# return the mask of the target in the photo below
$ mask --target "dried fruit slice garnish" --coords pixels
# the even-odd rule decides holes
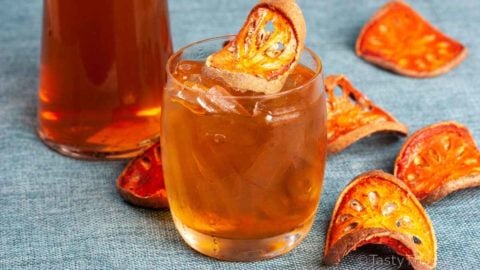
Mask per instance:
[[[349,80],[343,75],[330,75],[325,80],[325,88],[328,95],[327,100],[327,128],[328,152],[335,153],[340,151],[359,140],[376,132],[393,132],[402,135],[406,135],[408,130],[406,126],[399,122],[386,111],[377,106],[351,84]],[[339,96],[334,95],[336,87],[341,87],[343,95]]]
[[[411,7],[403,1],[398,0],[389,2],[378,11],[363,28],[357,40],[356,47],[356,53],[368,61],[400,74],[413,77],[433,77],[447,72],[459,64],[465,57],[467,53],[467,49],[459,42],[447,36],[433,26]]]
[[[130,162],[118,178],[117,183],[117,188],[121,196],[130,203],[138,206],[155,209],[168,207],[167,194],[165,189],[162,165],[160,144],[156,142],[156,144],[147,149],[144,153]]]
[[[343,190],[338,199],[333,212],[326,240],[324,261],[327,265],[338,264],[349,252],[367,244],[375,244],[386,245],[398,254],[405,257],[415,269],[433,269],[436,264],[436,239],[430,219],[422,206],[413,194],[403,182],[391,175],[381,171],[370,171],[357,177]]]
[[[267,93],[274,93],[281,90],[289,73],[297,63],[303,50],[306,33],[306,27],[302,12],[294,0],[261,0],[252,10],[243,26],[235,38],[227,44],[224,48],[208,57],[204,71],[205,76],[219,79],[235,89]]]
[[[455,122],[442,122],[429,126],[425,127],[415,132],[405,143],[396,159],[394,170],[395,175],[406,183],[419,200],[427,204],[437,201],[457,190],[471,187],[480,186],[480,155],[475,140],[467,128],[460,124]]]

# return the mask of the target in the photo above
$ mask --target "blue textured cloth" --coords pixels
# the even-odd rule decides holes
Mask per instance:
[[[133,207],[123,202],[113,184],[126,162],[88,162],[66,158],[47,149],[40,141],[35,133],[38,71],[42,0],[0,0],[0,269],[318,269],[323,268],[322,260],[326,231],[334,203],[343,187],[356,175],[369,169],[382,169],[391,173],[394,159],[404,140],[381,135],[366,139],[338,155],[329,158],[320,208],[312,231],[304,241],[293,251],[279,258],[255,263],[230,263],[217,261],[200,255],[187,247],[176,232],[169,211],[152,211]],[[377,68],[355,57],[353,46],[358,33],[363,24],[385,1],[375,0],[354,1],[346,0],[299,0],[304,11],[308,26],[308,43],[322,58],[326,74],[344,73],[372,99],[409,125],[411,131],[440,120],[453,119],[469,126],[476,138],[480,140],[480,37],[479,32],[480,0],[444,1],[440,0],[416,1],[411,4],[433,23],[468,46],[470,52],[465,62],[451,72],[438,78],[421,80],[402,77]],[[438,269],[480,269],[480,189],[459,191],[427,209],[434,224],[438,240]],[[254,0],[231,1],[227,0],[172,0],[170,4],[172,27],[176,49],[193,41],[237,31]],[[398,264],[386,261],[390,253],[375,249],[385,255],[379,259],[366,256],[373,250],[362,250],[348,255],[339,266],[329,269],[397,269]]]

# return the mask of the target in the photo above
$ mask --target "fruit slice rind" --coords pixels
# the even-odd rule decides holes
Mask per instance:
[[[167,193],[163,181],[163,173],[160,152],[160,143],[156,143],[141,154],[129,162],[118,178],[116,184],[117,189],[122,198],[126,201],[134,205],[142,207],[156,209],[167,208],[168,206]],[[146,181],[156,181],[155,186],[151,186],[148,188],[155,188],[144,194],[137,194],[140,193],[145,193],[145,191],[139,191],[139,184],[147,185]]]
[[[306,34],[306,27],[302,12],[294,0],[262,0],[253,8],[236,37],[227,44],[225,48],[209,56],[206,61],[206,66],[202,71],[204,75],[222,82],[237,90],[260,92],[267,94],[275,93],[281,90],[290,72],[295,66],[299,60],[303,50]],[[260,33],[254,31],[258,23],[262,25],[270,21],[255,21],[255,16],[260,16],[258,12],[265,12],[266,9],[277,21],[289,23],[287,29],[273,30],[272,32]],[[284,48],[272,51],[280,53],[269,56],[270,48],[276,47],[280,43]],[[247,51],[258,49],[257,46],[266,44],[270,46],[262,51]],[[254,68],[250,70],[241,68],[244,63]],[[260,68],[256,63],[263,62],[264,66]],[[249,44],[256,41],[261,44]],[[251,40],[252,36],[255,40]]]
[[[364,59],[385,69],[390,70],[396,73],[407,76],[417,78],[423,78],[434,77],[446,73],[458,65],[464,60],[468,53],[468,49],[458,41],[445,34],[430,23],[403,0],[392,0],[379,9],[365,25],[362,29],[357,39],[355,47],[356,54]],[[381,21],[396,5],[407,9],[410,14],[418,18],[431,33],[430,34],[433,39],[440,37],[447,46],[455,45],[459,48],[459,52],[453,58],[449,59],[433,70],[414,70],[407,67],[403,67],[400,62],[403,59],[397,59],[396,63],[391,59],[387,59],[379,52],[375,52],[364,49],[362,46],[368,39],[376,37],[370,37],[367,33]],[[415,58],[425,64],[424,59],[420,58]],[[431,55],[433,59],[437,60],[434,55]],[[409,62],[411,59],[402,58]],[[429,58],[425,54],[427,62]]]
[[[146,197],[142,197],[140,198],[127,190],[117,186],[117,188],[120,194],[125,201],[133,205],[145,208],[156,209],[163,209],[169,207],[166,190],[160,190],[153,195]]]
[[[394,249],[391,245],[387,246],[397,254],[406,258],[415,270],[423,269],[427,270],[435,268],[421,261],[416,259],[417,254],[414,254],[415,246],[413,241],[408,237],[403,234],[394,232],[380,228],[370,228],[368,229],[364,229],[359,231],[354,234],[348,234],[337,241],[330,249],[333,250],[340,250],[343,252],[330,252],[325,255],[324,262],[327,265],[335,265],[340,263],[341,259],[351,252],[367,244],[379,244],[383,241],[378,241],[377,238],[388,239],[388,241],[395,241],[397,246]]]
[[[411,189],[422,203],[427,204],[431,204],[442,199],[451,193],[463,189],[480,186],[480,170],[467,172],[463,175],[453,178],[449,177],[440,179],[435,179],[437,182],[430,183],[438,185],[430,190],[417,190],[418,184],[415,185],[408,180],[408,169],[412,166],[417,166],[414,159],[418,157],[422,157],[422,150],[427,151],[431,150],[430,147],[422,146],[424,142],[429,142],[439,138],[449,138],[449,145],[453,135],[462,139],[463,147],[471,152],[477,154],[473,158],[478,160],[480,156],[478,152],[476,141],[471,133],[466,127],[459,123],[451,121],[445,121],[424,127],[418,130],[409,137],[401,149],[396,159],[394,167],[394,174],[409,186],[411,185]],[[458,160],[459,156],[455,156],[456,160],[459,164],[460,168],[448,167],[449,164],[456,165],[451,161],[439,161],[438,168],[434,170],[437,173],[442,170],[452,171],[465,169]],[[434,176],[424,175],[420,175],[418,181],[422,182],[430,180]],[[446,154],[456,153],[457,149],[449,149]],[[449,158],[443,156],[440,158]]]
[[[458,191],[464,189],[472,188],[480,186],[480,173],[478,174],[474,174],[455,179],[454,181],[451,181],[439,187],[434,190],[427,196],[420,201],[426,205],[432,204],[444,198],[453,192]]]
[[[343,150],[357,141],[370,136],[377,133],[390,133],[395,134],[399,136],[405,136],[408,132],[408,128],[401,123],[397,122],[380,122],[378,123],[373,123],[356,129],[340,137],[334,141],[328,144],[328,152],[332,154],[337,153]]]
[[[436,264],[436,239],[431,221],[423,208],[414,195],[403,182],[393,176],[382,171],[371,171],[362,174],[353,179],[345,188],[339,196],[335,205],[329,227],[326,240],[324,258],[324,263],[328,265],[338,264],[344,256],[357,248],[366,244],[382,244],[388,246],[399,255],[405,256],[412,266],[416,269],[433,269]],[[410,234],[408,229],[391,228],[387,226],[388,222],[384,220],[384,214],[376,207],[380,205],[369,206],[375,210],[369,211],[365,208],[367,197],[359,201],[352,195],[365,192],[378,194],[371,181],[375,181],[379,186],[383,184],[387,188],[400,192],[402,199],[398,202],[400,215],[392,215],[394,220],[402,216],[405,210],[409,210],[410,216],[419,215],[422,221],[415,221],[420,225],[415,230],[426,229],[425,235]],[[415,244],[414,236],[419,237],[425,241],[420,243],[428,246],[422,247],[428,251],[432,250],[431,257],[421,255]],[[353,209],[347,209],[353,200],[357,203],[355,210],[360,217],[351,216],[344,220],[340,219],[348,213],[354,213]],[[372,211],[376,211],[377,216],[372,216]],[[380,217],[380,223],[375,219]],[[411,210],[408,206],[415,207]],[[352,228],[351,224],[356,224]],[[385,199],[380,197],[377,199]]]
[[[345,75],[329,75],[325,80],[325,88],[328,95],[328,111],[327,118],[328,125],[332,130],[328,130],[328,153],[337,153],[341,151],[361,139],[379,132],[389,132],[404,136],[408,133],[408,128],[397,120],[389,113],[376,105],[357,89],[352,84]],[[359,113],[374,115],[377,119],[368,123],[357,124],[354,128],[343,126],[341,130],[334,130],[340,125],[336,125],[336,121],[338,117],[345,117],[342,113],[347,113],[341,110],[342,101],[344,104],[347,99],[353,104]],[[344,96],[335,96],[335,87],[340,87]],[[362,114],[356,117],[361,118]]]

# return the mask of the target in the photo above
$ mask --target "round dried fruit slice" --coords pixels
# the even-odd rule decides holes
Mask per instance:
[[[377,12],[363,28],[356,42],[356,53],[365,59],[384,68],[406,76],[417,77],[433,77],[447,72],[456,66],[466,57],[467,49],[459,42],[447,36],[433,26],[404,1],[396,0],[388,3]]]
[[[366,244],[375,244],[386,245],[398,254],[405,257],[415,269],[434,269],[436,264],[436,239],[430,219],[422,206],[411,191],[400,180],[389,174],[379,171],[370,171],[357,177],[343,190],[338,199],[333,212],[326,240],[324,261],[328,265],[338,264],[341,260],[345,256],[351,251]]]
[[[437,201],[457,190],[472,187],[480,186],[480,155],[475,141],[472,135],[467,128],[460,124],[455,122],[443,122],[425,127],[415,132],[405,143],[396,159],[393,173],[407,184],[420,201],[427,204]]]
[[[261,0],[252,10],[243,26],[235,38],[227,44],[224,48],[208,57],[206,61],[206,66],[203,72],[208,77],[219,79],[233,88],[243,91],[248,90],[266,93],[275,93],[281,90],[290,71],[294,68],[300,57],[303,50],[306,34],[306,27],[303,15],[301,10],[294,0]]]
[[[342,75],[330,75],[325,80],[325,87],[327,94],[327,127],[328,153],[337,153],[359,140],[376,132],[393,132],[402,135],[406,135],[408,131],[407,127],[398,121],[386,111],[377,106],[362,93],[353,86],[346,76]],[[336,96],[335,91],[336,87],[340,87],[342,91],[342,96]]]
[[[121,196],[128,202],[138,206],[155,209],[168,207],[167,195],[164,183],[161,155],[160,143],[156,143],[156,144],[147,149],[143,154],[137,157],[128,164],[119,177],[117,181],[117,188]]]

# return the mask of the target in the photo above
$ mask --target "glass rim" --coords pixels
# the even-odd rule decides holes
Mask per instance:
[[[222,96],[223,98],[232,99],[264,99],[280,97],[286,95],[290,94],[294,92],[300,91],[305,88],[305,86],[315,81],[317,77],[321,75],[323,71],[323,66],[320,57],[310,48],[305,46],[302,54],[306,52],[312,57],[317,66],[314,71],[314,75],[307,81],[299,85],[284,91],[280,91],[276,93],[264,94],[266,93],[260,93],[259,95],[251,96]],[[174,59],[175,59],[182,53],[186,50],[200,44],[217,40],[225,40],[230,39],[236,35],[221,35],[223,36],[218,36],[204,39],[188,44],[182,47],[172,54],[167,61],[166,66],[166,70],[168,79],[173,81],[177,85],[192,92],[198,92],[176,79],[172,73],[170,67]],[[214,97],[217,94],[213,94]]]

